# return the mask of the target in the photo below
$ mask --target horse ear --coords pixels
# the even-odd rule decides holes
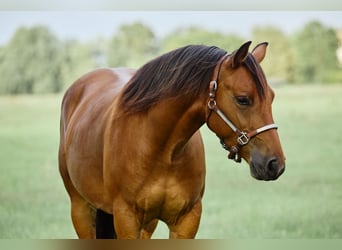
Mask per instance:
[[[266,54],[266,49],[268,45],[268,43],[266,42],[264,42],[259,44],[253,49],[252,53],[253,57],[260,63],[264,58]]]
[[[249,42],[244,43],[239,49],[234,52],[233,53],[230,59],[231,61],[232,59],[232,68],[236,68],[240,66],[244,61],[246,58],[248,54],[249,47],[251,43],[251,41],[247,41]]]

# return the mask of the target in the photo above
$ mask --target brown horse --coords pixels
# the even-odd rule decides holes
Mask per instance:
[[[149,62],[136,71],[131,69],[102,69],[86,74],[75,82],[65,94],[62,105],[59,156],[59,164],[60,172],[71,201],[71,214],[73,223],[79,238],[96,238],[116,237],[120,239],[150,238],[159,220],[166,223],[170,231],[170,238],[192,238],[196,235],[200,221],[205,183],[205,164],[204,149],[199,129],[205,123],[221,140],[222,145],[229,151],[229,158],[239,161],[243,158],[249,163],[252,177],[263,180],[275,180],[284,172],[285,161],[276,128],[273,122],[271,106],[275,94],[267,83],[260,64],[265,55],[267,43],[260,44],[249,54],[250,41],[231,54],[227,54],[224,50],[214,47],[193,45],[180,48],[165,54]]]

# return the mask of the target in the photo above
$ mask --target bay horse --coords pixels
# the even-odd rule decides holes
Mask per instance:
[[[229,151],[229,158],[239,162],[243,159],[249,164],[251,176],[260,180],[276,180],[285,170],[285,159],[272,115],[271,105],[274,97],[274,92],[269,86],[259,63],[265,58],[267,43],[260,43],[249,53],[250,41],[230,54],[215,46],[189,45],[164,54],[152,60],[137,70],[124,68],[108,69],[98,69],[81,77],[68,89],[63,98],[60,125],[59,170],[71,200],[71,215],[73,224],[79,238],[112,238],[125,239],[150,238],[159,220],[165,222],[169,229],[169,238],[194,238],[199,226],[202,209],[202,198],[205,186],[205,161],[204,148],[199,129],[204,123],[218,136],[223,147]]]

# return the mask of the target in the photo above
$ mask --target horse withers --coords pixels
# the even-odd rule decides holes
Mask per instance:
[[[194,238],[199,226],[202,209],[202,199],[205,183],[205,163],[204,148],[199,129],[204,123],[219,137],[223,147],[229,151],[229,158],[239,162],[243,159],[250,165],[251,176],[261,180],[276,180],[285,170],[285,159],[272,115],[271,106],[275,94],[268,84],[259,64],[265,56],[267,43],[258,44],[253,51],[249,53],[250,41],[229,55],[221,48],[198,45],[192,45],[180,48],[155,58],[137,70],[123,68],[113,69],[99,69],[82,76],[67,91],[63,99],[60,128],[59,169],[71,201],[71,214],[74,227],[80,238],[110,238],[127,239],[150,238],[159,220],[166,223],[170,231],[169,238]]]

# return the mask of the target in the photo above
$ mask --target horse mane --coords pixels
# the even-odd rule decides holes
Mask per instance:
[[[134,113],[147,110],[160,100],[181,95],[186,96],[187,100],[191,101],[202,93],[207,90],[210,81],[215,67],[219,59],[227,52],[214,46],[194,45],[189,45],[166,53],[150,61],[137,70],[135,74],[125,86],[119,102],[121,109],[124,113]]]
[[[137,70],[137,71],[126,85],[119,100],[119,104],[122,112],[131,114],[148,110],[160,100],[182,95],[186,96],[187,100],[191,101],[202,93],[208,89],[208,85],[211,79],[214,69],[220,58],[226,54],[226,51],[214,46],[196,45],[190,45],[173,50],[150,61]],[[265,95],[265,87],[266,79],[262,69],[251,54],[249,53],[243,64],[250,72],[255,82],[258,93],[262,99]]]

